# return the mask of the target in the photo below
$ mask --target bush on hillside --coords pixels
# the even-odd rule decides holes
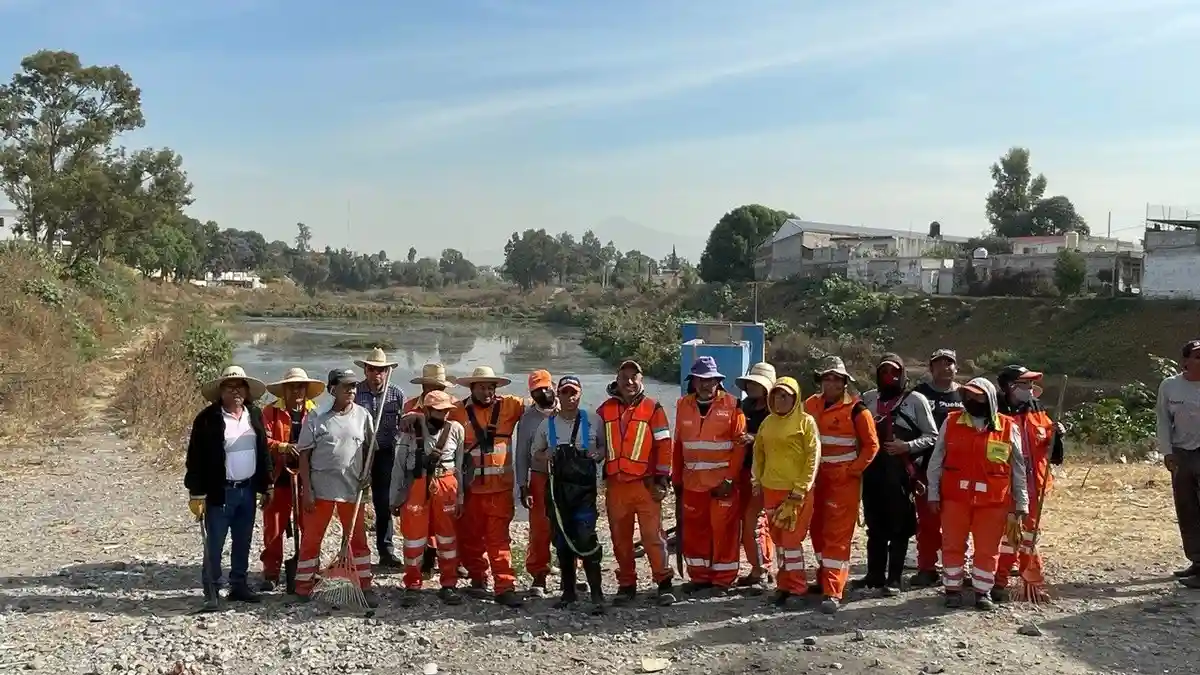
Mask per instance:
[[[1077,442],[1103,450],[1110,456],[1118,453],[1134,459],[1142,459],[1155,448],[1156,423],[1157,385],[1136,381],[1122,387],[1115,396],[1097,391],[1098,401],[1084,403],[1065,414],[1062,420],[1068,431],[1068,437]],[[1162,378],[1179,373],[1179,364],[1171,359],[1150,355],[1154,368]]]
[[[233,343],[222,329],[206,325],[199,317],[177,321],[164,331],[152,335],[134,358],[134,365],[120,386],[115,405],[122,414],[127,431],[155,454],[154,459],[162,465],[175,466],[181,463],[191,422],[206,403],[199,394],[200,384],[216,377],[232,358]]]

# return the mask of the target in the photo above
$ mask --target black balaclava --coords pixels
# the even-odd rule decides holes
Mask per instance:
[[[900,396],[907,387],[907,377],[906,370],[901,357],[893,353],[888,353],[883,355],[877,368],[876,377],[880,398],[886,400]],[[880,372],[885,364],[897,367],[899,372],[895,380],[886,382],[881,379]]]

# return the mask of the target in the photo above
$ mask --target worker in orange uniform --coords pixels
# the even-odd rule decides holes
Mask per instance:
[[[265,387],[276,399],[263,409],[262,417],[275,474],[275,489],[270,500],[263,509],[263,549],[260,559],[262,563],[264,580],[261,589],[265,592],[274,591],[278,585],[283,558],[284,540],[290,525],[292,538],[299,538],[300,517],[293,517],[293,512],[298,510],[301,504],[293,502],[294,490],[298,496],[299,485],[296,476],[299,466],[299,451],[297,445],[304,418],[316,408],[314,399],[326,389],[321,381],[309,378],[303,369],[296,367],[286,371],[282,379]]]
[[[793,597],[803,596],[807,589],[803,542],[809,529],[814,507],[814,483],[817,476],[821,450],[820,439],[816,421],[800,404],[800,387],[794,378],[782,377],[777,380],[769,392],[770,413],[758,430],[753,444],[752,490],[761,496],[767,512],[778,561],[776,589],[772,602],[783,609]]]
[[[838,612],[848,578],[851,543],[858,516],[863,473],[880,449],[873,418],[861,400],[847,391],[848,384],[854,381],[840,357],[828,357],[816,373],[822,391],[805,400],[805,409],[816,420],[820,434],[822,455],[815,486],[815,501],[811,532],[812,543],[818,562],[818,586],[809,590],[823,594],[822,612],[830,614]]]
[[[435,391],[444,391],[454,384],[447,377],[444,365],[440,363],[430,363],[422,366],[421,375],[410,380],[410,384],[421,385],[421,393],[407,400],[404,405],[402,413],[407,414],[421,409],[424,397],[429,393]],[[430,579],[436,566],[437,559],[435,538],[431,536],[427,547],[424,552],[421,569],[423,578]],[[451,394],[451,401],[457,404],[457,399]],[[460,576],[465,577],[464,570],[459,569]]]
[[[628,605],[636,599],[637,577],[633,543],[635,519],[657,588],[657,597],[660,605],[674,604],[673,573],[668,561],[665,538],[661,522],[661,503],[665,496],[671,475],[671,433],[668,419],[661,405],[645,394],[642,369],[636,361],[628,360],[619,365],[616,381],[609,387],[610,398],[599,406],[597,413],[604,425],[606,505],[617,569],[618,589],[613,601],[615,605]]]
[[[972,573],[973,606],[987,611],[995,606],[989,595],[994,585],[1001,543],[1007,532],[1020,526],[1019,521],[1028,514],[1029,502],[1021,431],[1013,418],[998,412],[996,389],[987,378],[977,377],[961,387],[963,410],[950,412],[942,426],[929,463],[927,493],[930,507],[941,515],[943,579],[946,607],[957,608],[964,604],[963,590],[968,536],[973,544]]]
[[[770,581],[769,569],[775,554],[775,548],[770,533],[770,526],[764,509],[762,492],[752,490],[752,479],[753,441],[761,425],[770,414],[769,392],[774,385],[777,372],[771,363],[761,362],[751,366],[746,375],[735,379],[736,384],[746,395],[741,404],[741,409],[745,417],[748,442],[746,446],[745,459],[739,479],[738,493],[741,500],[742,519],[741,528],[742,549],[751,568],[750,573],[736,582],[739,587],[760,590]]]
[[[545,458],[534,459],[532,447],[541,423],[560,410],[555,384],[550,373],[545,370],[535,370],[528,376],[528,385],[532,402],[525,410],[516,431],[515,466],[519,497],[528,514],[530,529],[526,552],[526,570],[533,578],[529,596],[539,598],[545,596],[547,579],[550,569],[551,526],[547,504],[548,469]]]
[[[1021,446],[1026,466],[1028,490],[1031,498],[1029,514],[1022,523],[1020,541],[1015,549],[1006,541],[1002,541],[995,584],[990,595],[994,602],[1009,601],[1008,583],[1010,572],[1014,565],[1025,581],[1028,599],[1038,603],[1049,599],[1044,589],[1043,564],[1039,553],[1034,550],[1035,534],[1039,531],[1042,508],[1053,484],[1051,465],[1062,465],[1064,458],[1063,430],[1060,425],[1053,421],[1038,397],[1037,383],[1042,380],[1042,373],[1033,371],[1021,365],[1009,365],[999,372],[997,379],[1000,392],[999,411],[1013,418],[1022,436]]]
[[[487,597],[489,566],[494,582],[493,592],[496,602],[511,607],[520,607],[524,602],[515,592],[515,576],[511,560],[510,526],[515,513],[513,456],[510,450],[515,428],[526,408],[521,397],[510,395],[497,395],[497,389],[512,383],[509,378],[497,376],[491,366],[476,367],[470,376],[456,378],[456,382],[470,390],[470,397],[458,403],[451,418],[463,424],[465,431],[465,449],[463,479],[466,483],[466,494],[462,516],[458,522],[459,552],[471,580],[469,592],[476,597]]]
[[[683,587],[684,592],[691,594],[712,589],[727,593],[734,585],[739,567],[741,515],[737,481],[744,463],[745,445],[745,417],[740,409],[738,399],[720,386],[724,378],[712,356],[700,356],[692,365],[688,377],[694,391],[678,400],[676,414],[672,464],[672,482],[677,500],[681,500],[683,523],[678,524],[683,555],[687,567],[689,580]]]
[[[425,394],[422,400],[423,416],[414,426],[414,432],[400,432],[397,444],[397,454],[392,481],[392,514],[399,516],[404,539],[404,607],[417,604],[423,579],[422,563],[427,542],[432,538],[438,542],[440,581],[439,599],[449,605],[461,604],[461,598],[456,591],[458,559],[457,519],[461,514],[464,502],[464,487],[459,475],[463,464],[465,431],[461,423],[446,418],[456,405],[449,393],[435,390]]]

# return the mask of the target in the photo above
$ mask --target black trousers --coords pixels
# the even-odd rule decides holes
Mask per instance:
[[[387,556],[394,557],[394,527],[390,501],[392,472],[395,459],[395,449],[390,447],[377,447],[371,469],[371,485],[372,501],[375,512],[375,529],[377,553],[381,558]]]
[[[902,579],[909,541],[916,531],[916,515],[906,465],[903,459],[887,455],[881,452],[863,474],[863,494],[864,518],[867,528],[867,583],[871,586],[898,585]]]
[[[1175,509],[1184,550],[1186,556],[1192,563],[1200,564],[1200,449],[1188,450],[1173,448],[1172,454],[1176,460],[1177,466],[1171,477]]]
[[[582,561],[592,599],[602,598],[602,578],[600,565],[602,554],[596,531],[597,513],[597,491],[595,483],[588,485],[565,481],[556,476],[550,476],[550,491],[546,504],[554,544],[561,573],[562,593],[564,599],[571,600],[576,597],[577,562],[580,558],[579,553],[584,553]]]

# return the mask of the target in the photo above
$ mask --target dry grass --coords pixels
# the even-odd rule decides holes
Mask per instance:
[[[160,466],[173,468],[182,465],[187,435],[194,417],[205,404],[194,384],[194,378],[187,366],[187,357],[183,342],[184,324],[177,322],[167,329],[148,336],[140,350],[132,358],[132,367],[125,376],[115,398],[115,407],[121,413],[127,430],[149,453],[153,461]]]

